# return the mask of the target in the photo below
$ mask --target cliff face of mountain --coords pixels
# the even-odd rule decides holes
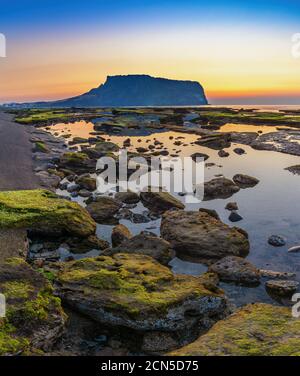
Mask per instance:
[[[102,106],[112,107],[127,106],[177,106],[200,105],[208,104],[203,88],[197,81],[188,81],[174,80],[162,78],[156,78],[146,75],[119,75],[117,76],[108,76],[106,82],[97,88],[93,89],[86,93],[79,96],[54,102],[49,102],[46,104],[57,107],[79,107]]]

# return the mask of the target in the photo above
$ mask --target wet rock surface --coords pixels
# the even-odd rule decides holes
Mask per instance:
[[[148,191],[150,192],[141,192],[140,195],[141,200],[145,207],[149,208],[152,211],[163,212],[173,208],[184,209],[184,204],[180,201],[167,192],[152,192]]]
[[[170,242],[174,249],[183,255],[201,258],[221,258],[225,256],[232,255],[239,256],[248,254],[249,248],[249,243],[247,237],[235,227],[231,228],[219,220],[204,212],[178,211],[168,211],[163,216],[161,224],[161,234],[163,238]]]
[[[234,282],[247,285],[258,285],[260,282],[260,271],[252,264],[248,261],[242,258],[234,256],[228,256],[218,261],[209,267],[209,271],[217,274],[220,280]]]
[[[122,241],[122,243],[117,247],[105,252],[105,254],[110,255],[117,253],[132,253],[141,254],[153,257],[156,260],[164,265],[168,265],[168,264],[174,256],[174,251],[173,251],[170,243],[163,239],[153,234],[141,233],[126,240]]]
[[[232,196],[232,195],[240,190],[239,186],[235,184],[232,180],[222,177],[218,178],[216,178],[204,183],[204,200],[210,200],[218,198],[228,198]]]
[[[64,302],[100,323],[122,326],[141,331],[154,331],[175,332],[185,330],[185,339],[191,335],[190,330],[196,324],[203,327],[224,314],[227,310],[227,303],[221,291],[211,291],[204,287],[200,278],[183,275],[173,275],[169,269],[156,262],[151,258],[143,255],[116,254],[112,257],[102,256],[71,262],[61,265],[61,269],[57,276],[57,292]],[[214,320],[204,320],[210,317]]]
[[[116,200],[110,197],[103,196],[99,196],[92,202],[88,204],[86,208],[89,213],[94,220],[99,223],[108,222],[114,219],[113,218],[113,217],[118,211],[121,207],[121,204]]]

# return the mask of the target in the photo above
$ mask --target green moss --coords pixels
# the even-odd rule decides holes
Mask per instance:
[[[72,163],[76,163],[84,161],[90,158],[84,153],[78,152],[79,153],[72,152],[68,152],[64,154],[63,154],[62,158],[63,158],[69,162]]]
[[[217,323],[210,329],[208,333],[202,336],[195,342],[171,353],[171,355],[182,355],[187,356],[200,355],[221,355],[250,356],[283,355],[287,356],[300,354],[300,339],[299,335],[300,327],[300,321],[292,317],[290,309],[285,307],[279,307],[266,304],[256,303],[258,304],[249,305],[239,310],[228,318]]]
[[[56,278],[56,274],[50,271],[47,271],[42,268],[38,269],[38,271],[50,282],[54,282],[55,278]]]
[[[113,257],[103,256],[91,259],[84,259],[66,264],[62,272],[58,274],[58,279],[62,284],[71,285],[79,285],[85,294],[97,297],[106,296],[110,296],[106,301],[106,308],[123,310],[132,315],[136,315],[148,310],[153,311],[165,311],[173,305],[189,297],[210,296],[218,295],[202,285],[200,279],[193,277],[180,275],[174,276],[172,272],[167,268],[156,262],[152,258],[143,255],[121,254],[115,254]],[[220,289],[217,294],[222,295]]]
[[[48,147],[46,146],[44,142],[35,142],[35,150],[39,152],[45,153],[49,153],[50,151]]]
[[[60,232],[64,230],[79,236],[89,236],[95,232],[96,225],[87,212],[79,205],[73,202],[59,198],[54,194],[45,190],[33,190],[31,191],[9,191],[0,193],[0,226],[6,228],[32,228],[47,232]]]
[[[47,329],[52,330],[56,327],[62,326],[65,320],[65,315],[62,309],[60,299],[53,295],[53,288],[43,276],[31,268],[23,259],[8,259],[4,264],[0,264],[0,292],[4,294],[6,298],[6,317],[0,320],[0,355],[29,354],[33,352],[38,353],[39,349],[32,349],[32,340],[39,338],[39,342],[43,342],[41,331],[47,333]]]
[[[7,299],[8,298],[28,298],[30,292],[34,290],[31,284],[30,284],[25,281],[9,281],[2,284],[2,288],[3,292]]]
[[[29,346],[29,341],[27,338],[21,337],[17,337],[15,336],[16,328],[15,328],[11,325],[7,323],[5,319],[0,319],[0,356],[2,356],[8,354],[17,354],[17,353],[25,351]]]
[[[61,303],[59,298],[52,295],[52,289],[46,289],[40,292],[39,292],[36,298],[26,302],[23,310],[23,314],[26,319],[48,320],[48,316],[49,308],[53,308],[57,310],[61,310]]]
[[[234,112],[210,111],[201,111],[199,119],[203,116],[211,122],[217,121],[219,120],[236,123],[260,124],[281,125],[289,124],[300,125],[300,116],[287,116],[283,113],[267,112],[242,112],[244,111]],[[196,121],[197,119],[193,120]]]

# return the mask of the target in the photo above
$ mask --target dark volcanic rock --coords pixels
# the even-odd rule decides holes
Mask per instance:
[[[208,200],[220,198],[228,198],[240,190],[239,186],[236,185],[232,180],[222,177],[218,178],[215,178],[209,181],[204,183],[204,200]]]
[[[164,214],[161,223],[161,236],[165,239],[170,242],[174,249],[184,256],[188,256],[202,258],[221,258],[230,255],[239,256],[243,256],[247,254],[249,250],[249,242],[245,233],[236,227],[231,228],[219,220],[204,212],[183,211],[179,210],[175,211],[169,211]]]
[[[171,260],[174,256],[174,252],[170,243],[163,239],[154,235],[145,233],[141,233],[138,235],[134,236],[129,239],[124,241],[117,247],[105,252],[105,254],[110,255],[117,253],[130,253],[143,254],[152,257],[162,264],[167,265]]]
[[[173,208],[184,209],[184,204],[180,201],[167,192],[141,192],[140,195],[141,200],[145,207],[150,208],[148,209],[152,211],[163,212]]]
[[[256,178],[246,175],[241,174],[237,174],[233,176],[233,181],[241,188],[253,187],[259,183],[259,180]]]
[[[228,256],[218,261],[209,267],[209,271],[216,273],[221,280],[227,282],[227,281],[239,283],[247,285],[253,285],[259,284],[260,278],[260,271],[253,265],[251,263],[240,257],[232,256]]]

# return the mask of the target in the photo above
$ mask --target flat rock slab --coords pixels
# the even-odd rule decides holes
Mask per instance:
[[[61,269],[57,276],[57,292],[64,302],[76,310],[103,324],[126,327],[144,332],[149,331],[157,331],[176,332],[182,329],[184,337],[196,324],[200,326],[206,325],[211,319],[216,320],[227,313],[227,301],[222,291],[215,287],[211,289],[205,278],[198,278],[186,275],[174,275],[168,267],[163,266],[150,257],[137,254],[124,254],[120,253],[112,256],[101,256],[60,264]]]

